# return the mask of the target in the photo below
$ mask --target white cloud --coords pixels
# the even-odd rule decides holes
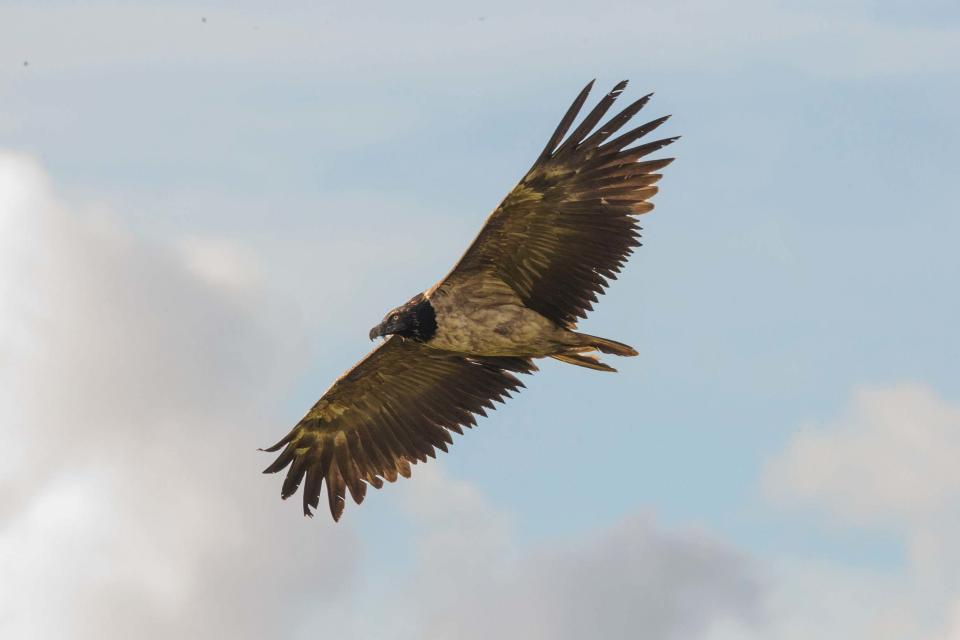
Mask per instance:
[[[182,239],[179,247],[186,265],[190,271],[199,278],[214,286],[220,287],[229,292],[241,294],[262,284],[263,278],[262,269],[256,257],[236,242],[221,238],[190,237]]]
[[[0,432],[6,455],[0,473],[0,631],[4,637],[175,637],[209,635],[260,638],[277,629],[296,631],[303,606],[321,607],[345,596],[354,574],[356,543],[348,528],[307,526],[305,520],[271,518],[281,511],[275,486],[256,473],[265,461],[254,452],[262,440],[270,398],[291,362],[282,331],[265,332],[266,318],[254,318],[176,259],[176,253],[133,240],[113,224],[67,208],[54,194],[42,170],[27,158],[2,152],[0,162]],[[316,566],[324,567],[324,580],[316,580]]]
[[[935,640],[960,640],[960,598],[958,598],[951,608],[950,615],[950,619],[947,627],[942,635]]]
[[[703,534],[665,532],[647,518],[628,518],[614,527],[579,540],[559,540],[532,550],[521,550],[511,533],[511,523],[471,487],[451,481],[433,467],[418,471],[417,483],[407,490],[407,503],[423,530],[417,545],[419,556],[417,586],[409,598],[418,607],[423,638],[506,638],[552,639],[640,637],[658,639],[702,637],[714,625],[731,619],[749,625],[759,614],[759,590],[751,564],[743,555]]]
[[[832,527],[855,527],[865,535],[873,528],[898,534],[904,546],[905,563],[894,570],[876,573],[837,564],[795,563],[779,571],[780,628],[796,632],[783,634],[783,638],[822,637],[817,625],[831,619],[841,631],[830,637],[865,637],[903,639],[957,637],[956,604],[960,599],[960,510],[960,466],[960,409],[918,383],[856,390],[850,405],[839,418],[800,429],[781,454],[768,461],[765,490],[782,504],[800,505],[823,514]]]
[[[827,511],[833,519],[860,524],[879,524],[899,529],[929,524],[960,505],[960,409],[945,402],[928,388],[913,384],[881,389],[860,389],[854,395],[852,406],[841,418],[823,426],[808,425],[798,432],[784,453],[768,465],[768,477],[772,490],[782,496],[814,505]]]

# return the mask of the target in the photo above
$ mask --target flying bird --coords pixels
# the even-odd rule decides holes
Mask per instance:
[[[453,432],[459,433],[523,386],[516,375],[537,372],[533,359],[545,357],[599,371],[616,371],[596,357],[596,353],[635,357],[637,351],[625,344],[575,330],[640,241],[636,217],[652,210],[660,173],[673,159],[643,159],[676,140],[677,136],[631,146],[664,123],[669,116],[658,118],[613,137],[648,103],[652,93],[637,100],[597,127],[628,83],[623,80],[606,95],[567,136],[592,87],[592,81],[577,96],[529,171],[490,215],[481,231],[452,270],[439,282],[388,313],[369,333],[369,339],[386,339],[334,383],[286,436],[265,451],[282,451],[264,473],[287,471],[280,495],[286,500],[302,485],[303,511],[309,517],[319,505],[323,484],[334,521],[342,516],[347,490],[357,504],[363,501],[368,484],[377,488],[411,474],[411,465],[435,456],[435,448],[446,452]]]

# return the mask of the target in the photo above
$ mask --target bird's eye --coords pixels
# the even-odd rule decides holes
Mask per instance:
[[[391,319],[395,321],[399,319],[399,314],[393,314],[392,318]]]

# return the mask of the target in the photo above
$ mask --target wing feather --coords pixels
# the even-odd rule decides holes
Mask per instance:
[[[446,451],[453,440],[448,431],[462,432],[462,427],[476,425],[475,414],[485,415],[484,409],[490,409],[524,385],[513,374],[537,371],[529,359],[504,357],[473,357],[437,350],[403,338],[391,337],[335,382],[307,414],[285,437],[267,451],[281,452],[264,473],[274,473],[287,469],[280,495],[286,500],[302,486],[304,514],[311,515],[318,506],[324,483],[331,514],[336,521],[343,512],[347,492],[358,505],[364,499],[368,484],[377,488],[411,474],[410,464],[436,456],[436,450]]]
[[[634,248],[640,245],[636,217],[654,209],[650,200],[657,192],[656,182],[663,176],[658,172],[673,159],[640,160],[677,140],[675,136],[631,147],[633,143],[660,127],[670,116],[657,118],[610,139],[648,103],[652,93],[637,100],[603,124],[599,124],[626,85],[626,81],[617,84],[567,137],[593,83],[581,90],[532,168],[489,217],[486,224],[456,266],[438,287],[457,284],[458,278],[475,276],[477,272],[502,280],[512,288],[526,305],[564,327],[571,328],[592,309],[592,305],[623,267]]]

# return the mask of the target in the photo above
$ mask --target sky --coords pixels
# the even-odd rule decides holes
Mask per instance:
[[[0,636],[33,638],[316,637],[378,638],[646,638],[650,640],[960,639],[960,376],[957,146],[960,142],[960,9],[948,1],[690,2],[285,3],[281,10],[250,2],[0,2]],[[257,451],[285,434],[335,377],[371,349],[366,332],[385,312],[440,279],[540,150],[577,91],[595,77],[596,95],[627,77],[626,99],[657,92],[639,117],[672,114],[663,135],[679,135],[652,213],[643,217],[644,243],[581,329],[635,345],[641,356],[618,362],[615,376],[546,361],[524,391],[461,437],[447,454],[348,508],[341,522],[303,517],[296,501],[282,502],[278,477],[259,474],[273,457]]]

